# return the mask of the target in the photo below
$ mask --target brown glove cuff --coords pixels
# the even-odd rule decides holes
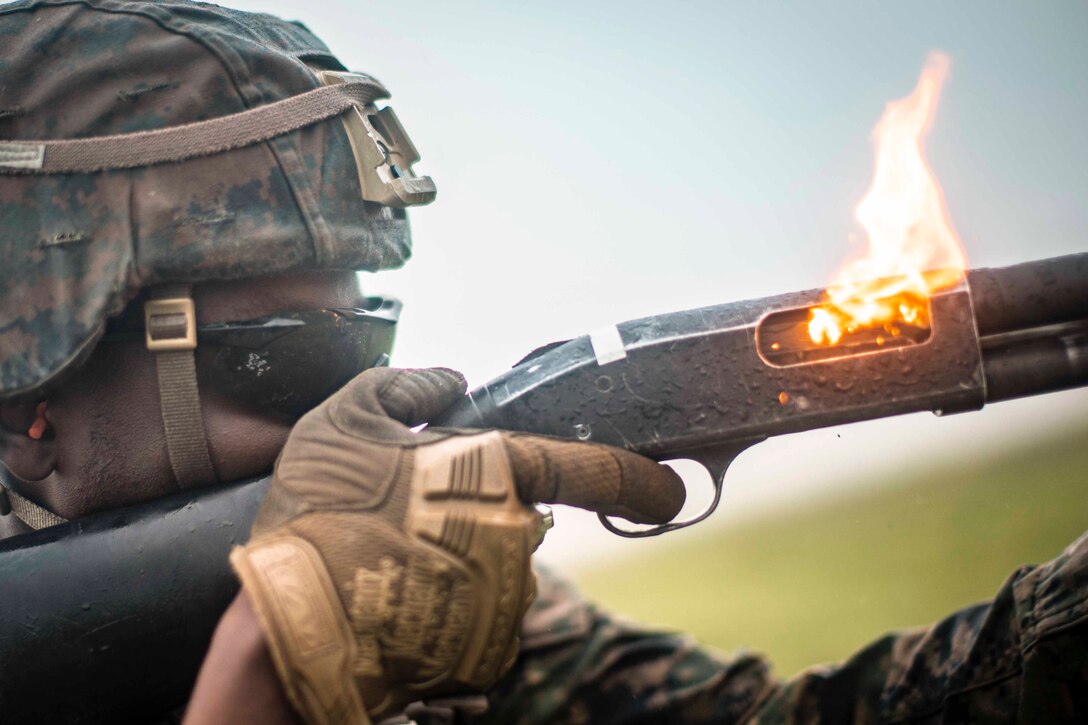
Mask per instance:
[[[369,725],[370,721],[352,674],[356,645],[350,625],[323,560],[315,548],[305,540],[292,536],[271,536],[234,549],[229,558],[258,616],[281,682],[290,701],[308,723],[323,725],[354,723]]]

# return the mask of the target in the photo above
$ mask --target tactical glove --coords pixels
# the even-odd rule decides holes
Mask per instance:
[[[236,549],[230,558],[260,619],[280,678],[293,705],[311,723],[363,722],[385,717],[424,697],[486,689],[511,665],[517,653],[519,623],[535,592],[528,559],[542,536],[541,516],[523,503],[538,501],[573,504],[647,523],[661,523],[675,516],[683,501],[683,485],[673,471],[632,453],[603,446],[495,431],[411,430],[448,407],[466,392],[461,375],[446,369],[404,370],[374,369],[363,373],[297,423],[277,463],[271,487],[254,525],[250,544]]]

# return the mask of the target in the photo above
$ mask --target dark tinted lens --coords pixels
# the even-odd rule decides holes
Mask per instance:
[[[224,394],[257,407],[267,407],[298,417],[315,406],[362,370],[386,363],[393,344],[395,321],[353,310],[324,310],[269,318],[264,325],[256,324],[248,328],[209,326],[201,331],[199,346],[207,346],[215,352],[212,364],[201,369],[201,382],[214,387]]]
[[[280,314],[258,319],[201,325],[197,331],[198,378],[202,386],[211,386],[226,395],[259,408],[269,408],[297,417],[315,406],[361,371],[388,363],[401,306],[396,299],[369,297],[361,308],[342,308]],[[145,334],[141,325],[131,319],[111,319],[102,339],[103,343],[142,342]]]

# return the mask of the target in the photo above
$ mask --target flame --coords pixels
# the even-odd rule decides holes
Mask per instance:
[[[826,291],[826,303],[813,309],[807,330],[814,343],[833,345],[857,330],[879,328],[896,337],[901,325],[928,327],[928,296],[938,290],[956,284],[963,277],[967,260],[947,212],[941,188],[924,157],[922,140],[935,114],[938,98],[951,62],[947,55],[935,52],[930,55],[914,90],[908,97],[889,103],[874,131],[875,160],[873,182],[854,213],[865,233],[866,249],[862,256],[846,264]]]

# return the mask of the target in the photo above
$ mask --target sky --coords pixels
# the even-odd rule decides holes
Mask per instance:
[[[411,211],[416,255],[404,270],[363,276],[365,290],[397,295],[406,303],[394,358],[397,366],[444,365],[463,370],[473,385],[483,384],[540,344],[656,313],[824,286],[852,249],[853,210],[871,180],[871,131],[887,102],[909,94],[930,50],[945,50],[953,64],[926,147],[972,267],[989,267],[1088,250],[1088,147],[1084,134],[1088,103],[1088,4],[1080,2],[569,2],[413,2],[244,0],[226,4],[304,21],[351,68],[378,76],[393,92],[391,102],[424,158],[415,169],[434,178],[440,191],[434,205]],[[942,419],[925,414],[794,435],[761,444],[740,457],[729,474],[721,512],[702,526],[720,526],[756,510],[799,504],[847,485],[877,485],[892,474],[952,457],[984,459],[995,451],[1088,417],[1088,389],[995,405],[980,412]],[[633,554],[657,542],[627,542],[598,530],[595,520],[563,510],[542,556],[572,566],[598,556]]]

